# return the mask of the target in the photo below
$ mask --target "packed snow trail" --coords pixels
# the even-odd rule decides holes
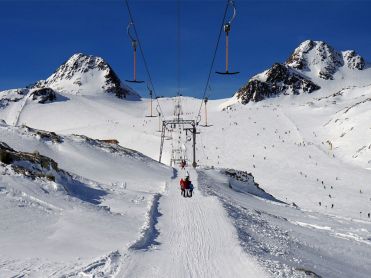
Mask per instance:
[[[199,278],[206,277],[264,277],[268,276],[253,258],[244,253],[238,241],[237,233],[217,198],[203,196],[197,188],[197,175],[195,170],[189,170],[191,179],[195,187],[194,196],[190,198],[185,198],[180,195],[179,184],[179,177],[173,180],[164,194],[159,200],[159,204],[155,229],[155,236],[151,246],[145,249],[132,249],[121,267],[121,273],[116,277],[195,277]],[[180,171],[179,176],[184,175],[184,171]]]
[[[20,117],[22,113],[22,112],[26,105],[28,100],[31,95],[33,91],[31,90],[28,91],[28,92],[20,102],[19,100],[19,104],[15,105],[13,109],[15,110],[11,113],[11,114],[14,119],[11,122],[13,126],[18,126],[19,124]]]

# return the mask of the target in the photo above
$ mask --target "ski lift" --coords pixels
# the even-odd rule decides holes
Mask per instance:
[[[158,125],[159,127],[158,132],[161,132],[161,113],[159,103],[156,107],[156,110],[158,114],[159,121]]]
[[[150,115],[146,116],[147,117],[155,117],[157,116],[153,115],[153,92],[148,83],[147,84],[147,88],[149,92],[150,98]]]
[[[226,61],[225,72],[217,71],[216,72],[217,74],[226,75],[232,75],[240,73],[238,72],[229,72],[229,33],[231,30],[231,24],[234,19],[236,15],[236,9],[233,0],[229,0],[228,4],[233,10],[233,14],[230,20],[229,21],[225,23],[223,29],[226,35]]]
[[[136,79],[136,56],[138,43],[137,39],[133,36],[132,35],[130,32],[131,27],[135,25],[134,24],[133,22],[129,22],[129,23],[127,27],[127,33],[131,40],[131,44],[133,49],[133,60],[134,58],[133,65],[133,76],[134,76],[133,80],[126,80],[127,82],[134,83],[144,83],[144,81],[140,81]]]
[[[173,138],[172,134],[172,130],[168,129],[167,127],[166,130],[169,134],[170,132],[170,135],[164,137],[165,140],[172,140]]]
[[[198,126],[201,120],[201,115],[199,114],[196,119],[196,125]]]

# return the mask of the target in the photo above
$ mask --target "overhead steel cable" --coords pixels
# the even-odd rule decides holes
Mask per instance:
[[[180,28],[181,22],[181,17],[180,0],[178,0],[177,3],[177,86],[178,88],[177,95],[180,96],[181,85],[180,68],[181,43],[181,26]]]
[[[209,88],[209,85],[216,57],[222,33],[226,18],[230,0],[227,0],[227,1],[223,17],[219,32],[219,33],[214,51],[212,60],[209,71],[206,83],[201,101],[200,107],[198,113],[196,117],[196,122],[200,122],[198,120],[200,117],[201,113],[202,105],[206,96],[207,92]]]
[[[147,74],[149,83],[152,90],[152,92],[156,99],[158,106],[158,111],[161,115],[159,116],[163,118],[164,115],[154,87],[151,75],[149,69],[147,61],[144,55],[144,52],[142,46],[136,27],[128,1],[129,0],[125,0],[125,2],[128,12],[133,28],[134,32],[139,48],[143,61],[144,66]]]

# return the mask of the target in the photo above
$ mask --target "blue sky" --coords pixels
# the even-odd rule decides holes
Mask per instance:
[[[80,52],[103,57],[113,68],[122,80],[132,77],[132,56],[130,42],[126,34],[126,27],[129,20],[124,1],[53,0],[45,1],[8,1],[0,0],[0,61],[0,90],[25,86],[38,80],[47,78],[57,67],[75,53]],[[371,23],[369,13],[371,9],[371,1],[263,1],[235,0],[237,8],[237,17],[233,23],[230,41],[230,57],[231,69],[241,71],[238,76],[212,76],[210,98],[229,97],[253,75],[264,70],[274,63],[284,61],[299,43],[307,39],[323,40],[340,50],[354,49],[371,62]],[[202,96],[225,4],[224,0],[187,1],[181,3],[181,85],[183,94],[198,97]],[[130,0],[130,5],[158,95],[172,96],[176,94],[177,83],[176,74],[176,0],[150,1],[138,1]],[[224,38],[222,39],[214,70],[224,69]],[[139,57],[138,78],[145,78],[144,68]],[[142,95],[146,95],[145,85],[134,86]]]

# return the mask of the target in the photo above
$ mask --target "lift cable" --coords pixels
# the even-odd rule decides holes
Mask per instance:
[[[219,29],[219,33],[214,51],[213,56],[210,67],[209,71],[208,76],[204,90],[203,95],[199,109],[196,119],[197,123],[198,123],[201,116],[201,112],[202,106],[208,90],[209,89],[209,85],[216,57],[221,37],[225,23],[228,9],[230,4],[230,0],[227,0],[226,6],[225,8],[223,17],[222,22]]]
[[[151,90],[156,99],[157,103],[157,108],[156,108],[159,114],[159,116],[163,118],[164,115],[162,111],[161,106],[153,84],[151,75],[149,69],[147,61],[144,55],[144,53],[141,42],[140,41],[136,27],[128,1],[129,0],[125,0],[125,2],[133,29],[134,30],[135,38],[136,38],[143,61],[148,78],[148,82],[152,90]]]
[[[177,0],[177,86],[178,92],[177,90],[177,95],[180,96],[181,85],[180,66],[181,60],[180,62],[181,52],[181,26],[180,28],[181,22],[181,17],[180,0]]]

